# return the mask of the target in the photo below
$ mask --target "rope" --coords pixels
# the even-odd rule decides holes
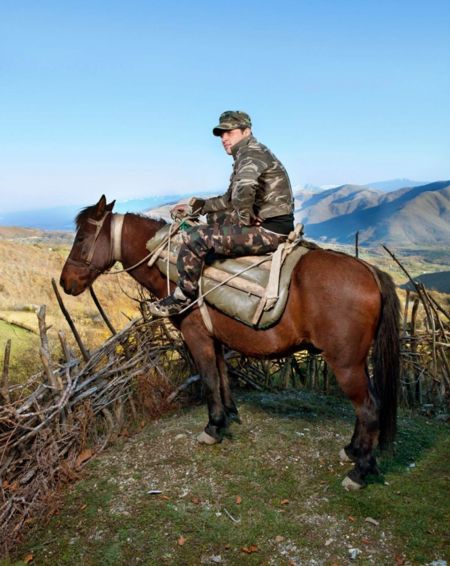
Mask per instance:
[[[170,264],[169,259],[171,246],[172,232],[172,231],[174,224],[171,224],[169,228],[169,232],[167,241],[167,245],[168,253],[166,265],[166,276],[167,290],[167,294],[170,295]],[[181,225],[180,223],[177,227],[177,230]]]
[[[271,253],[268,257],[264,256],[261,260],[252,264],[236,273],[231,275],[222,282],[219,283],[204,293],[195,300],[178,312],[177,315],[184,313],[186,311],[202,301],[205,297],[220,287],[227,284],[231,280],[239,275],[248,271],[271,259],[272,255]]]
[[[161,248],[166,244],[167,240],[165,240],[162,245],[158,246],[155,250],[152,251],[143,258],[136,263],[130,267],[112,271],[110,270],[104,272],[105,275],[115,275],[120,273],[132,271],[132,270],[141,265],[148,260],[149,260],[155,255],[159,254]],[[168,238],[169,242],[173,234],[180,228],[181,224],[174,223],[170,225]],[[169,279],[167,275],[168,285],[168,291],[170,294],[169,283]]]
[[[153,252],[149,253],[149,254],[132,266],[127,268],[112,271],[110,270],[104,272],[104,275],[115,275],[120,273],[127,272],[131,271],[142,264],[146,261],[152,256]]]
[[[262,256],[261,260],[252,264],[236,273],[231,275],[226,279],[213,287],[204,293],[200,293],[198,298],[178,312],[177,315],[178,315],[183,313],[197,304],[201,306],[204,298],[218,288],[225,285],[234,278],[258,266],[267,261],[271,261],[277,250],[276,250],[267,256]],[[280,265],[279,266],[280,270],[285,257],[298,245],[302,238],[303,230],[303,224],[297,224],[294,230],[289,235],[286,241],[284,242],[284,246],[282,250],[282,256],[279,260]]]
[[[170,257],[171,241],[173,236],[177,231],[191,220],[191,217],[186,217],[180,222],[176,222],[170,225],[168,236],[158,247],[136,263],[130,267],[119,270],[105,272],[106,275],[114,275],[125,272],[131,271],[145,262],[155,256],[157,257],[162,250],[167,245],[168,252],[166,262],[166,270],[167,292],[170,296],[170,280],[169,276],[170,266]],[[205,297],[220,287],[226,285],[229,281],[242,274],[266,262],[271,260],[274,253],[267,256],[262,256],[261,260],[254,263],[233,274],[204,293],[200,292],[198,297],[192,302],[176,314],[179,315],[183,313],[197,305],[208,312],[204,300]],[[210,333],[212,328],[209,312],[206,321],[203,313],[201,314]],[[298,240],[286,246],[286,256],[296,244],[297,246]]]

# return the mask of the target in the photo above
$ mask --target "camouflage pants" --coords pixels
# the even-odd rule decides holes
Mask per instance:
[[[262,255],[276,250],[279,244],[286,240],[286,236],[273,233],[257,226],[244,226],[222,223],[223,224],[215,223],[211,224],[201,224],[190,228],[182,233],[183,241],[178,255],[177,266],[179,277],[178,285],[186,296],[193,297],[197,295],[199,281],[205,261],[217,256],[236,257],[247,255]]]

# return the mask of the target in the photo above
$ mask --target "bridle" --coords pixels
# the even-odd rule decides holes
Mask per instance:
[[[146,261],[152,256],[153,252],[151,252],[146,256],[133,265],[127,268],[113,271],[109,271],[116,261],[122,261],[122,256],[121,252],[122,244],[122,232],[125,215],[121,214],[112,214],[111,211],[107,211],[101,219],[97,220],[90,218],[86,220],[89,224],[93,224],[96,228],[93,240],[90,246],[87,256],[79,260],[75,260],[69,257],[65,262],[78,266],[87,267],[89,271],[94,271],[99,274],[114,275],[118,273],[131,271]],[[95,247],[100,234],[106,219],[111,213],[110,236],[110,243],[108,268],[103,271],[92,265],[92,261],[95,251]]]
[[[74,264],[72,265],[87,267],[89,271],[95,271],[98,273],[103,273],[91,263],[94,255],[97,242],[104,224],[111,212],[107,210],[100,220],[89,218],[85,221],[95,226],[95,233],[86,257],[79,260],[75,260],[70,257],[67,259],[67,263]],[[109,264],[110,266],[116,259],[120,261],[120,257],[115,258],[115,254],[120,255],[121,232],[124,215],[113,215],[111,218],[111,232],[109,256],[110,259]],[[117,246],[117,238],[114,238],[114,233],[117,229],[117,224],[114,220],[115,216],[120,217],[120,234]]]

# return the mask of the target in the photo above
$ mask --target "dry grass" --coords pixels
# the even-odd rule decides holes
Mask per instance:
[[[0,319],[13,324],[19,324],[37,332],[37,324],[36,309],[43,304],[47,305],[47,321],[50,326],[49,337],[51,341],[57,342],[57,331],[62,330],[67,333],[70,342],[72,338],[68,326],[58,306],[51,284],[52,277],[58,282],[64,262],[69,252],[69,247],[54,247],[51,240],[45,243],[26,243],[22,241],[0,240]],[[115,327],[121,329],[128,321],[127,317],[134,318],[138,312],[137,303],[130,298],[138,296],[136,283],[124,273],[120,275],[101,277],[95,284],[96,294]],[[78,297],[63,296],[64,301],[82,337],[89,348],[98,347],[109,335],[89,294],[86,293]],[[11,338],[13,342],[13,365],[15,355],[20,356],[23,348],[15,347],[15,338],[16,328],[3,325],[0,329],[0,357],[7,339]],[[71,346],[76,350],[75,343],[71,341]],[[32,334],[30,334],[30,346],[32,342]]]

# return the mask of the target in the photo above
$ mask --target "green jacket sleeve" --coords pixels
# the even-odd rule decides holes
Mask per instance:
[[[230,195],[230,189],[223,195],[206,199],[201,209],[201,213],[204,214],[211,212],[216,212],[229,209]]]

